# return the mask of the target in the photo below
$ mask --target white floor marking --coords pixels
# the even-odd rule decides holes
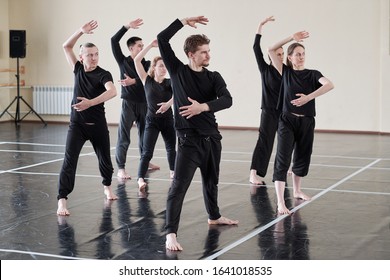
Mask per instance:
[[[285,214],[278,217],[271,222],[261,227],[254,230],[242,238],[225,247],[219,251],[203,259],[205,260],[212,260],[218,257],[236,247],[267,229],[289,216],[289,215]],[[382,159],[377,159],[364,167],[346,177],[314,196],[313,196],[311,200],[305,201],[290,211],[293,213],[305,206],[311,203],[322,196],[353,177],[369,168],[379,162]]]

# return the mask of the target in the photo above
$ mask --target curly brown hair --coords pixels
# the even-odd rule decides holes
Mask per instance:
[[[188,58],[188,54],[189,52],[194,53],[199,49],[197,48],[203,45],[211,43],[210,42],[209,38],[206,35],[202,34],[198,34],[196,35],[192,35],[187,38],[184,43],[184,51]]]

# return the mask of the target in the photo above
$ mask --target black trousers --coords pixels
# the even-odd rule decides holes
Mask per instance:
[[[138,130],[138,136],[139,154],[142,155],[144,134],[146,119],[147,107],[147,103],[134,103],[129,101],[125,99],[122,99],[122,104],[121,115],[118,128],[118,138],[116,146],[116,161],[118,169],[124,169],[125,167],[128,149],[131,141],[130,132],[134,122],[136,123]]]
[[[275,159],[273,181],[281,181],[286,182],[287,173],[291,162],[292,153],[294,152],[292,172],[298,176],[303,177],[307,175],[309,170],[314,139],[314,135],[315,121],[314,117],[299,117],[292,114],[283,112],[280,117],[278,132],[278,138],[277,151]]]
[[[250,170],[255,169],[258,176],[265,177],[268,167],[274,144],[275,137],[278,127],[279,118],[281,113],[279,110],[267,109],[262,109],[261,116],[259,131],[258,139],[252,156],[252,160]]]
[[[218,191],[219,169],[222,148],[221,143],[222,136],[218,134],[211,136],[191,136],[179,134],[178,143],[178,148],[175,165],[175,175],[168,193],[166,216],[166,229],[167,233],[177,233],[179,225],[181,212],[185,195],[193,178],[195,171],[199,167],[201,172],[203,192],[204,202],[209,219],[215,220],[221,218],[218,205]]]
[[[99,164],[99,170],[103,179],[101,183],[105,186],[110,186],[112,181],[113,167],[110,154],[110,144],[109,131],[106,122],[102,123],[97,123],[92,125],[76,123],[70,123],[67,135],[65,152],[65,156],[59,177],[58,190],[58,194],[57,199],[68,198],[67,196],[73,191],[75,183],[75,178],[78,161],[81,150],[87,140],[88,142],[89,139],[97,156]]]
[[[140,161],[138,171],[138,178],[145,178],[148,168],[150,160],[152,159],[156,143],[160,132],[163,138],[165,145],[170,170],[174,170],[176,154],[176,132],[175,132],[173,116],[171,117],[161,118],[146,116],[146,125],[144,135],[143,146],[143,150]]]

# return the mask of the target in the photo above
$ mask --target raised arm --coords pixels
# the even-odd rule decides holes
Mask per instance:
[[[262,72],[269,67],[268,63],[265,61],[263,52],[260,45],[260,41],[262,36],[262,29],[265,24],[270,21],[274,21],[275,20],[273,16],[270,16],[265,19],[259,23],[255,37],[254,43],[253,45],[253,49],[256,59],[258,67],[261,73]]]
[[[305,31],[299,31],[301,32],[297,32],[290,36],[276,43],[268,48],[268,52],[272,61],[273,66],[277,69],[280,74],[282,74],[283,63],[277,58],[276,50],[288,43],[294,40],[297,42],[300,42],[309,37],[309,33]]]
[[[262,29],[265,24],[270,21],[275,21],[274,17],[273,16],[269,16],[271,17],[268,17],[259,23],[257,31],[257,34],[262,35]]]
[[[91,20],[80,28],[63,43],[63,47],[66,58],[69,64],[72,68],[73,69],[75,64],[78,60],[73,50],[73,48],[79,38],[84,34],[92,34],[94,29],[98,27],[97,21],[93,20]]]
[[[121,27],[117,33],[112,36],[111,41],[111,46],[114,57],[115,58],[117,62],[122,62],[125,56],[122,51],[120,44],[120,41],[126,32],[130,29],[137,29],[143,24],[143,20],[139,18],[134,20],[133,20],[126,24]]]
[[[161,56],[163,59],[166,67],[169,73],[171,74],[177,71],[183,63],[177,58],[169,42],[174,35],[185,25],[188,25],[195,28],[197,23],[203,24],[204,25],[208,23],[208,19],[203,16],[196,17],[192,17],[186,18],[181,20],[177,19],[173,22],[166,28],[157,35],[158,44]]]
[[[142,49],[134,59],[135,66],[137,73],[141,80],[144,85],[146,80],[147,75],[148,75],[143,66],[141,62],[147,52],[148,53],[150,49],[154,47],[154,48],[158,47],[157,39],[155,39]]]

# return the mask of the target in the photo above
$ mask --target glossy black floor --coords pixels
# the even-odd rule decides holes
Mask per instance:
[[[240,221],[238,226],[209,227],[203,203],[199,172],[195,177],[185,200],[179,232],[179,239],[185,250],[179,253],[167,253],[164,248],[165,237],[163,232],[166,197],[170,182],[163,143],[160,139],[152,162],[161,166],[161,170],[149,173],[148,197],[139,197],[136,179],[123,183],[114,178],[113,186],[119,197],[118,201],[110,202],[105,201],[97,166],[97,161],[89,142],[84,148],[79,163],[75,191],[71,194],[68,203],[71,216],[59,219],[56,214],[57,178],[62,163],[67,125],[50,124],[45,128],[42,123],[23,122],[17,127],[13,122],[0,123],[0,260],[19,260],[38,259],[42,260],[76,258],[86,259],[149,260],[177,259],[182,260],[213,259],[225,260],[288,259],[332,260],[390,260],[390,136],[346,134],[316,133],[315,144],[310,173],[303,181],[303,189],[314,199],[304,203],[291,198],[291,188],[286,191],[287,205],[295,210],[292,216],[276,216],[275,192],[271,181],[272,162],[266,178],[269,187],[251,187],[248,182],[249,168],[252,151],[257,138],[257,132],[252,130],[221,130],[223,137],[223,149],[220,180],[220,205],[222,214]],[[135,177],[139,158],[137,148],[136,129],[132,129],[132,145],[128,154],[128,171]],[[113,162],[114,158],[117,126],[111,126],[110,130]]]

